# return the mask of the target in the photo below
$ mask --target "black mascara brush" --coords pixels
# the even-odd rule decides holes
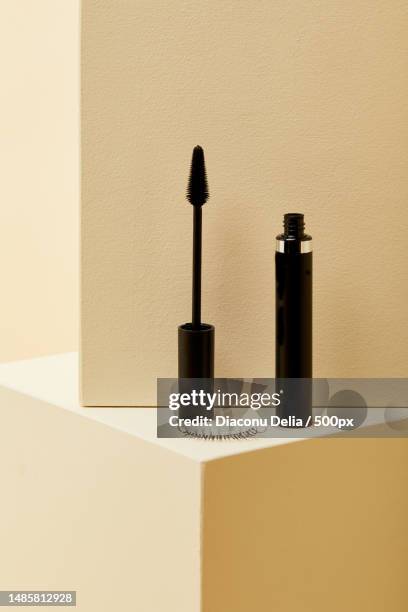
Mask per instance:
[[[187,192],[187,199],[194,206],[193,227],[193,273],[192,296],[192,325],[194,329],[200,329],[201,321],[201,287],[202,231],[202,207],[206,202],[209,196],[205,165],[204,152],[200,146],[196,146],[193,150],[190,173]]]
[[[203,149],[197,145],[193,150],[190,173],[187,191],[187,198],[193,207],[193,270],[192,293],[192,322],[181,325],[178,329],[178,364],[179,378],[213,378],[214,372],[214,326],[201,322],[201,286],[202,264],[202,207],[208,199],[209,195]]]

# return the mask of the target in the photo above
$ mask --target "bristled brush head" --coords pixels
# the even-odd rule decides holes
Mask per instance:
[[[190,173],[187,191],[187,200],[194,206],[202,206],[208,200],[209,195],[205,165],[204,152],[201,146],[195,146],[193,150]]]

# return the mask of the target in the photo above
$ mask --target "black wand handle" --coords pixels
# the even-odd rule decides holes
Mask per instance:
[[[193,229],[193,270],[192,293],[192,325],[194,329],[199,329],[201,325],[201,280],[202,258],[202,206],[194,206]]]

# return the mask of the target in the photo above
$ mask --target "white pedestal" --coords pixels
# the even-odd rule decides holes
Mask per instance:
[[[0,577],[3,589],[77,589],[77,609],[89,612],[202,612],[303,612],[312,611],[405,612],[408,606],[408,590],[406,585],[408,492],[407,483],[408,447],[407,439],[373,439],[263,440],[214,442],[157,439],[154,409],[80,408],[77,398],[77,355],[68,354],[0,365],[0,398],[1,420],[0,471],[2,484]]]

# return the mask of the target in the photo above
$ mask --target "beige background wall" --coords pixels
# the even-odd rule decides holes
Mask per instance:
[[[200,143],[206,150],[211,198],[204,211],[204,319],[216,325],[216,371],[219,376],[271,376],[274,371],[274,236],[280,230],[284,211],[304,211],[308,229],[315,239],[315,374],[321,376],[405,376],[408,359],[408,263],[406,233],[408,226],[408,123],[407,108],[408,10],[405,2],[394,0],[204,2],[156,0],[152,2],[84,0],[82,33],[83,141],[83,337],[83,398],[86,403],[141,403],[154,401],[156,376],[176,376],[176,327],[190,318],[191,210],[183,198],[192,146]]]
[[[1,76],[0,129],[0,250],[2,288],[0,302],[0,360],[4,361],[75,349],[77,345],[78,223],[78,73],[79,8],[77,0],[4,0],[0,5],[0,72]]]
[[[407,18],[405,2],[286,2],[224,3],[212,12],[212,2],[201,6],[182,1],[170,8],[166,3],[85,2],[85,11],[95,12],[95,27],[87,29],[90,56],[102,59],[89,87],[100,84],[101,106],[117,118],[114,146],[120,151],[112,171],[118,181],[110,186],[117,201],[145,203],[156,223],[164,206],[172,229],[161,249],[161,262],[172,255],[175,295],[166,294],[168,330],[189,317],[189,211],[184,208],[183,196],[191,146],[199,142],[206,148],[212,198],[205,212],[206,250],[205,317],[216,324],[219,372],[243,373],[242,347],[252,364],[258,356],[268,374],[274,363],[269,360],[273,331],[269,252],[283,212],[291,208],[303,209],[315,239],[316,301],[316,373],[323,375],[405,375],[408,345],[405,318],[408,270],[403,229],[408,223],[405,203],[408,195],[407,164]],[[0,243],[3,277],[0,359],[5,360],[75,349],[77,341],[77,151],[78,3],[74,0],[18,0],[1,4],[1,39],[2,102],[0,160],[2,169],[0,185],[2,238]],[[140,296],[135,311],[116,302],[129,342],[123,352],[140,353],[135,330],[148,309]],[[173,369],[174,338],[169,332],[162,347],[169,359],[160,369],[168,373]],[[122,241],[121,252],[133,263],[133,244]],[[103,96],[115,89],[113,106],[101,102]],[[238,293],[244,293],[249,315],[243,315]],[[139,219],[129,206],[132,231]],[[223,290],[212,305],[209,296],[222,286]],[[152,372],[155,367],[154,354],[146,363]],[[131,283],[139,278],[130,265]],[[142,294],[151,297],[148,280]],[[212,252],[220,253],[218,261],[209,259]],[[239,279],[234,272],[239,253]],[[230,228],[224,231],[224,221],[228,216]],[[105,70],[113,77],[109,85]]]

